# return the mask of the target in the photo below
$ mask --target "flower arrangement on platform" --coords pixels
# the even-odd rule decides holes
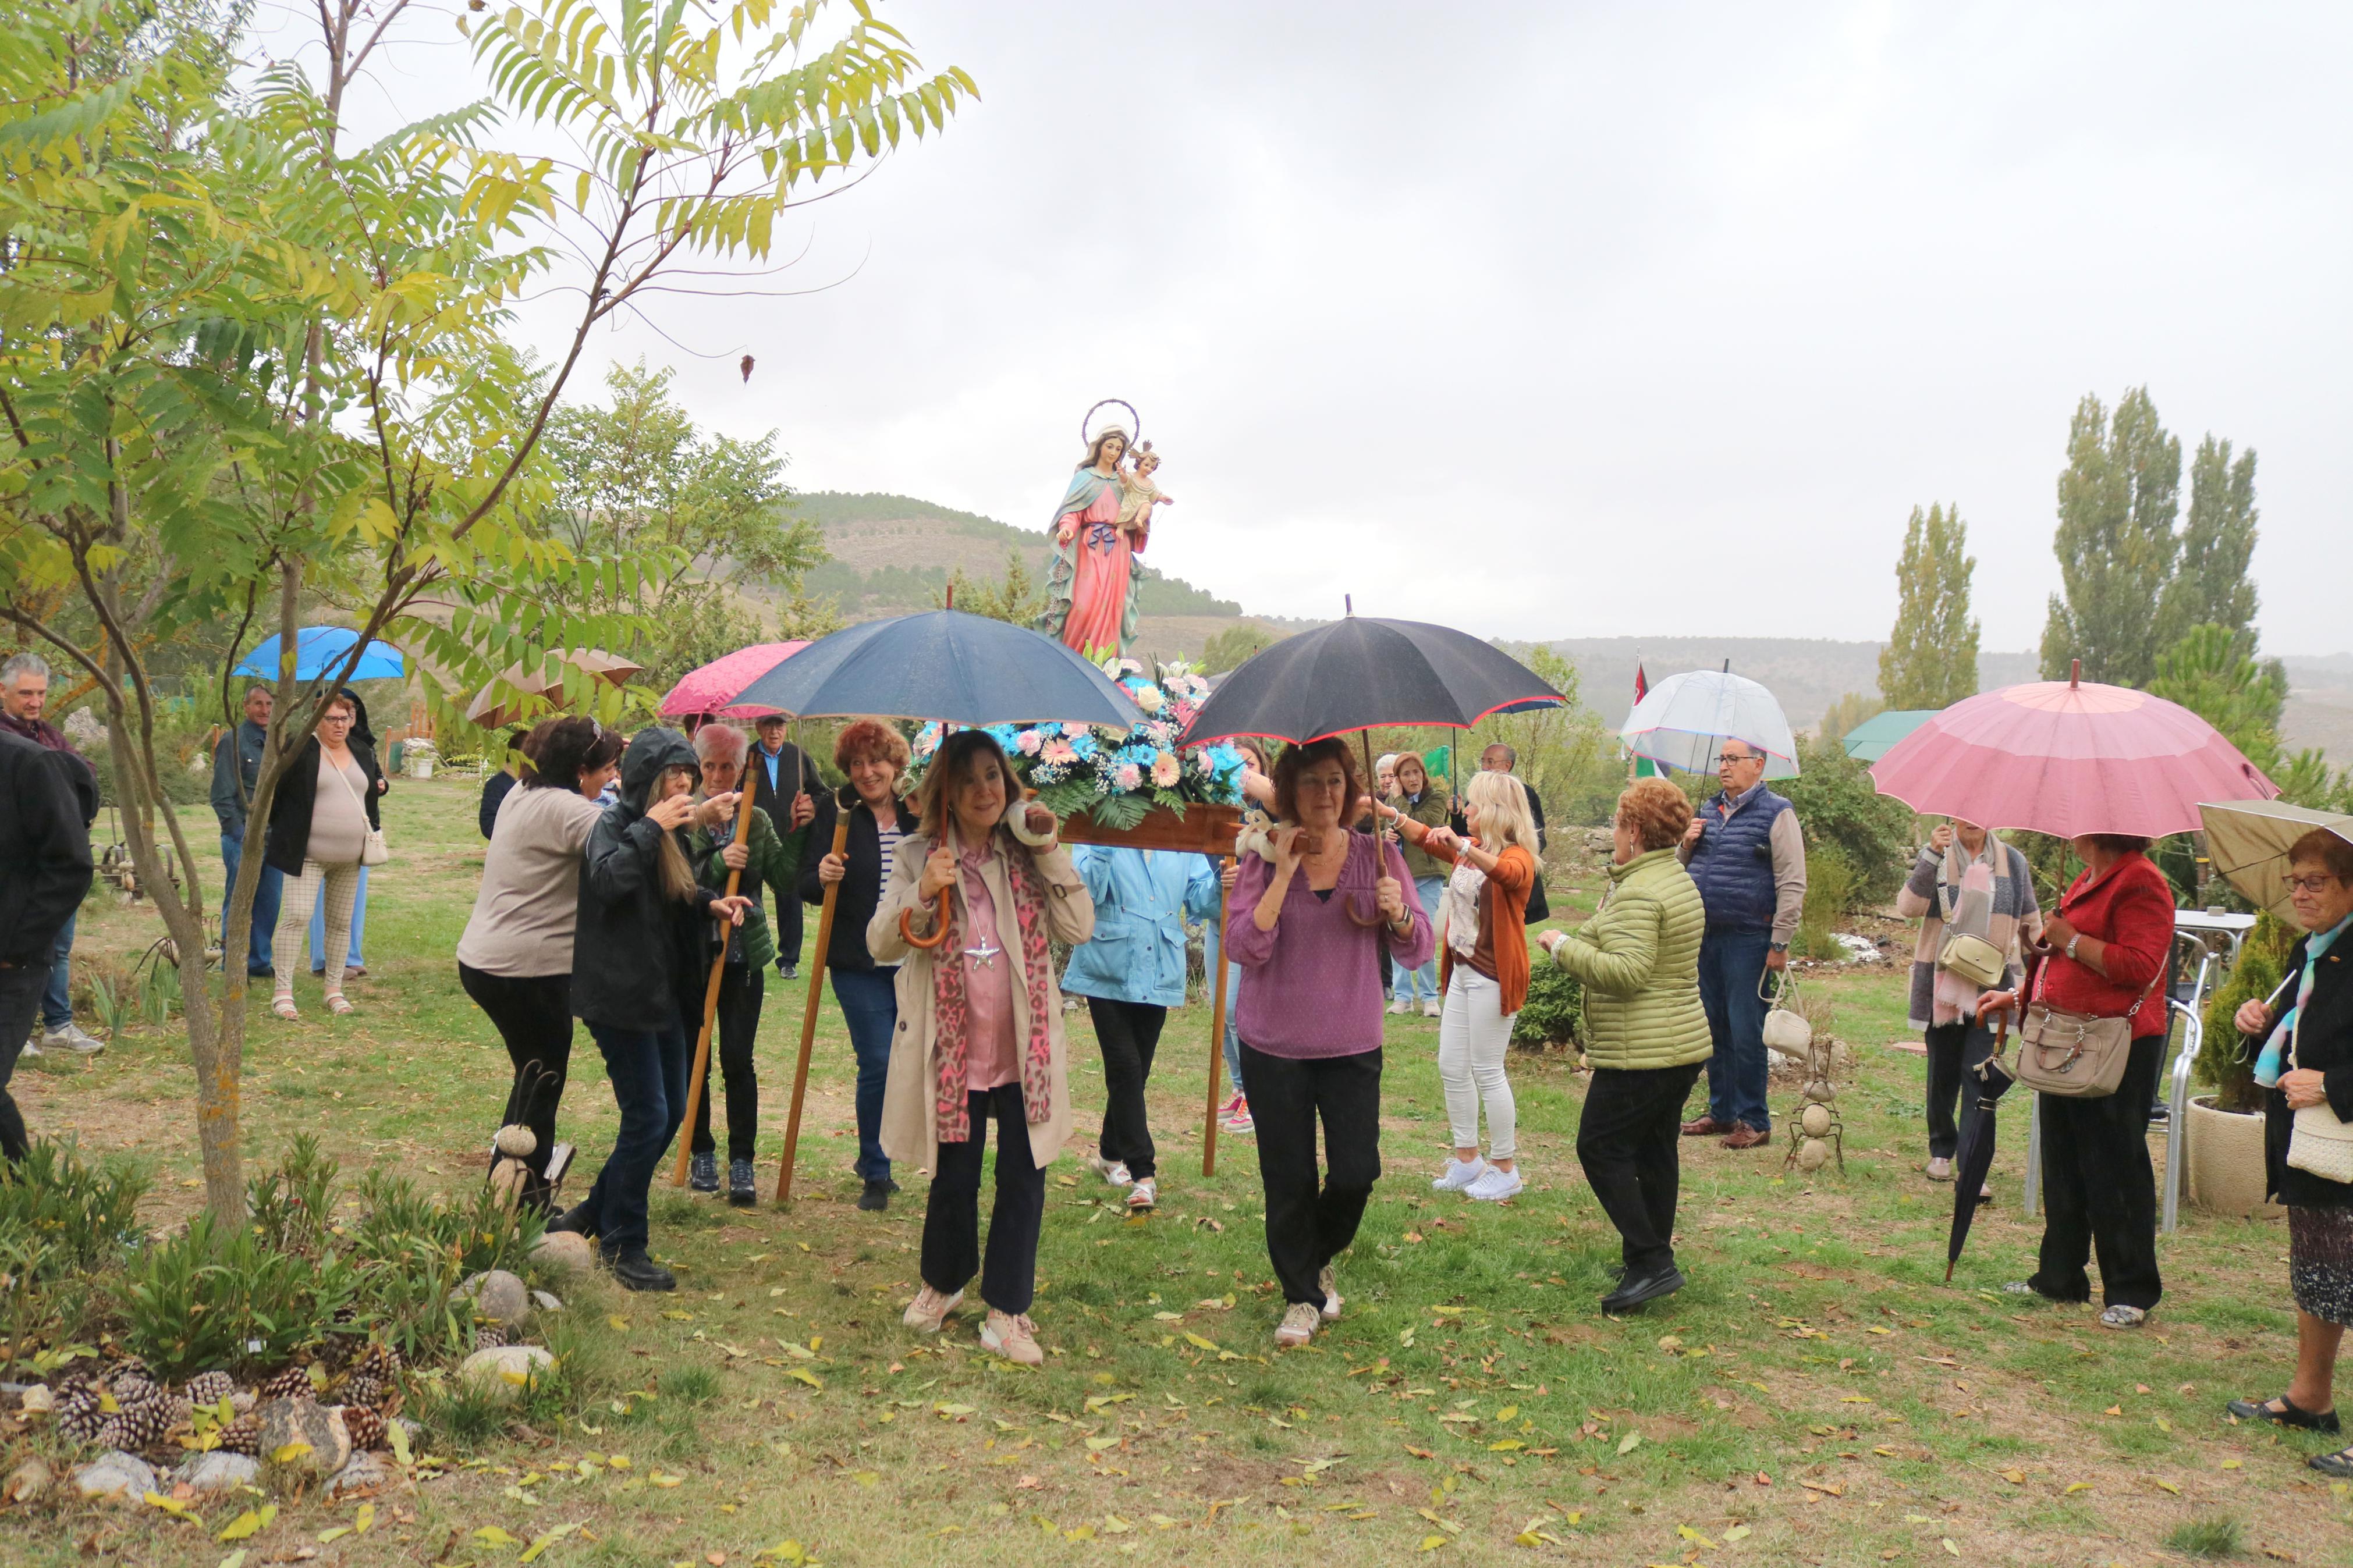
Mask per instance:
[[[1183,662],[1158,665],[1150,674],[1134,658],[1103,658],[1101,668],[1125,689],[1146,717],[1129,731],[1074,723],[1003,724],[987,727],[1011,761],[1018,782],[1062,819],[1083,812],[1107,827],[1134,827],[1156,805],[1179,815],[1191,804],[1239,805],[1245,758],[1229,743],[1179,749],[1178,738],[1208,692],[1208,683]],[[942,741],[942,726],[928,722],[918,731],[912,743],[911,784],[919,778]]]

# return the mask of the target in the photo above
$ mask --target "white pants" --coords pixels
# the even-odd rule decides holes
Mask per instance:
[[[324,952],[311,955],[324,959],[324,989],[329,995],[341,994],[349,950],[352,918],[360,881],[361,867],[356,863],[329,866],[306,858],[300,878],[283,891],[279,925],[273,946],[276,995],[290,995],[314,908],[324,899]]]
[[[1456,1149],[1476,1148],[1480,1105],[1484,1102],[1489,1131],[1491,1158],[1510,1160],[1515,1156],[1515,1105],[1505,1070],[1505,1059],[1515,1015],[1502,1015],[1500,984],[1477,973],[1457,957],[1441,1011],[1438,1065]]]

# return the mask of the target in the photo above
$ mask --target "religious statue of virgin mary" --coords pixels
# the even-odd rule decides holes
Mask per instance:
[[[1085,453],[1055,511],[1048,605],[1039,623],[1042,629],[1092,659],[1124,654],[1137,635],[1140,574],[1134,561],[1147,541],[1152,506],[1134,507],[1129,490],[1137,481],[1122,465],[1134,442],[1129,427],[1108,423],[1088,437]]]

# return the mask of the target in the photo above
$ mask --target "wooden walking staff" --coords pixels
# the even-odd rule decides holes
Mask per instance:
[[[807,981],[803,1020],[786,1137],[774,1202],[781,1205],[790,1201],[798,1135],[826,966],[840,885],[839,880],[826,885],[815,940],[815,950]],[[857,807],[854,796],[849,805],[842,805],[842,795],[849,793],[847,786],[836,795],[837,817],[829,852],[837,858],[845,854],[851,810]]]
[[[672,1179],[672,1186],[682,1186],[688,1182],[693,1131],[702,1097],[726,956],[733,928],[723,930],[707,983],[702,1018],[691,1072],[686,1104],[679,1135],[679,1153]],[[748,777],[742,779],[734,840],[748,845],[754,798]],[[733,899],[738,892],[743,870],[739,868],[730,869],[724,895]]]

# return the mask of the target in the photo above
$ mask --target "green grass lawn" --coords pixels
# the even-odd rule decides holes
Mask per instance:
[[[1033,1373],[987,1356],[969,1316],[926,1342],[898,1323],[915,1285],[923,1177],[881,1217],[854,1210],[849,1051],[828,997],[817,1044],[795,1205],[739,1210],[658,1185],[653,1248],[681,1278],[670,1297],[590,1288],[571,1302],[575,1394],[552,1418],[435,1431],[427,1446],[448,1461],[376,1500],[372,1529],[318,1544],[356,1511],[298,1500],[242,1545],[242,1568],[270,1563],[512,1563],[551,1532],[539,1563],[738,1564],[781,1545],[825,1563],[1388,1562],[2097,1563],[2187,1560],[2167,1543],[2193,1522],[2236,1520],[2250,1559],[2353,1563],[2352,1499],[2302,1466],[2319,1443],[2226,1424],[2221,1402],[2284,1387],[2293,1350],[2282,1226],[2193,1216],[2160,1247],[2168,1293],[2143,1332],[2104,1332],[2091,1310],[2022,1306],[1994,1292],[2029,1272],[2038,1228],[2019,1215],[2024,1106],[2003,1120],[1997,1205],[1981,1216],[1953,1286],[1941,1283],[1952,1190],[1923,1180],[1922,1059],[1885,1048],[1908,1036],[1898,965],[1809,975],[1858,1061],[1842,1091],[1846,1170],[1784,1176],[1784,1144],[1739,1155],[1687,1142],[1678,1247],[1690,1288],[1643,1313],[1613,1321],[1597,1310],[1617,1247],[1572,1158],[1582,1079],[1570,1058],[1514,1056],[1527,1193],[1499,1207],[1430,1194],[1446,1142],[1432,1020],[1388,1019],[1384,1178],[1340,1277],[1348,1311],[1307,1350],[1280,1354],[1250,1140],[1221,1137],[1216,1176],[1200,1176],[1208,1006],[1172,1017],[1153,1088],[1163,1208],[1133,1221],[1071,1152],[1052,1169],[1036,1318],[1050,1362]],[[247,1053],[246,1147],[257,1158],[311,1131],[353,1172],[382,1161],[454,1187],[475,1181],[509,1081],[504,1050],[458,987],[452,954],[480,863],[470,781],[398,784],[386,809],[395,861],[375,873],[357,1013],[330,1023],[306,975],[300,1026],[258,1016]],[[191,1072],[175,1034],[144,1030],[94,1060],[27,1063],[16,1089],[35,1131],[137,1155],[155,1172],[154,1224],[177,1220],[197,1201]],[[242,1503],[210,1510],[203,1531],[153,1509],[0,1510],[0,1559],[218,1565],[238,1550],[213,1539]],[[763,1185],[781,1146],[803,988],[771,983],[761,1049]],[[572,1191],[594,1177],[617,1118],[584,1030],[561,1126],[583,1148]],[[81,928],[84,952],[135,952],[158,932],[151,911],[93,905]],[[1100,1069],[1082,1011],[1069,1017],[1080,1125],[1100,1103]]]

